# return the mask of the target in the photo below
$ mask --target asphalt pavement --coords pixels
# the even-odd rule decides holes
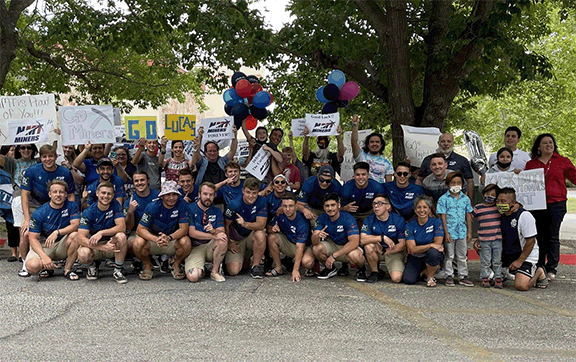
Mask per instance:
[[[0,263],[0,301],[4,311],[0,316],[0,361],[40,360],[45,361],[113,360],[124,361],[257,361],[264,360],[297,361],[337,360],[374,361],[576,361],[576,266],[560,266],[558,277],[547,289],[516,292],[508,281],[503,290],[459,286],[428,288],[422,283],[412,286],[392,284],[389,279],[375,284],[357,283],[352,275],[323,281],[313,277],[294,284],[287,275],[256,280],[245,274],[234,277],[219,285],[207,278],[196,284],[173,280],[169,274],[156,274],[152,281],[139,281],[135,275],[129,275],[129,284],[119,286],[111,277],[111,269],[104,269],[98,281],[67,281],[59,269],[51,279],[17,277],[18,263],[8,263],[4,258]],[[479,262],[470,260],[470,276],[478,283]]]

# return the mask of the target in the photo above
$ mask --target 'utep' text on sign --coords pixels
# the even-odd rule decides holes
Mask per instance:
[[[165,135],[167,139],[172,140],[193,140],[196,135],[196,121],[194,115],[182,115],[170,114],[165,116]]]
[[[90,141],[92,144],[101,143],[113,143],[115,139],[114,120],[113,109],[111,105],[91,105],[87,106],[71,106],[59,107],[60,123],[61,133],[63,145],[73,145],[84,144]]]
[[[127,140],[137,140],[143,137],[148,140],[153,140],[157,139],[157,117],[153,116],[137,116],[133,117],[125,116],[125,121]]]

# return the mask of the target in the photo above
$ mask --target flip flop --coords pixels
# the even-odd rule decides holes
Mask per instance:
[[[181,269],[179,265],[177,266],[173,264],[172,263],[172,268],[171,273],[174,279],[177,280],[181,280],[185,278],[186,277],[184,273]]]
[[[49,278],[53,276],[54,274],[54,270],[43,270],[39,273],[39,277],[42,278]]]
[[[152,279],[153,275],[153,271],[151,270],[145,269],[140,272],[139,277],[142,280],[148,280]]]
[[[72,281],[79,280],[79,276],[73,271],[69,271],[65,273],[64,276],[66,278],[69,280],[74,280]]]
[[[275,277],[286,274],[282,271],[283,272],[279,272],[275,269],[271,269],[270,271],[266,272],[265,276],[266,275],[268,277]]]
[[[434,277],[427,279],[427,285],[425,286],[430,287],[436,287],[436,279]]]

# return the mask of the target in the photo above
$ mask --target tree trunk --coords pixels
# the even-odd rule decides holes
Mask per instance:
[[[396,163],[405,159],[405,154],[404,150],[402,124],[413,125],[415,121],[415,109],[412,94],[410,61],[409,40],[407,17],[407,5],[405,1],[391,0],[386,0],[387,21],[386,38],[386,53],[388,56],[386,65],[388,81],[388,91],[389,98],[388,105],[392,130],[393,146],[393,162]]]

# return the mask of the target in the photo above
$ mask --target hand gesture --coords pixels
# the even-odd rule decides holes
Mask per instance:
[[[99,231],[90,237],[89,242],[90,245],[93,246],[97,245],[100,240],[102,237],[102,233]]]
[[[352,117],[351,122],[352,120],[352,124],[354,127],[358,127],[359,125],[359,116],[356,114],[355,113]]]
[[[288,135],[289,140],[292,141],[293,139],[293,133],[291,130]]]
[[[88,150],[90,153],[92,145],[90,141],[88,141],[84,146],[84,148]]]
[[[51,258],[47,256],[42,256],[41,259],[43,267],[43,269],[49,270],[53,270],[54,269],[54,265],[52,260]]]
[[[353,213],[357,211],[358,210],[358,206],[356,206],[356,202],[354,201],[350,203],[343,208],[345,211]]]
[[[276,222],[274,226],[272,227],[272,231],[276,233],[279,233],[280,231],[280,229],[277,222]]]
[[[164,151],[165,150],[168,142],[168,139],[164,136],[162,136],[161,141],[161,147]]]
[[[45,245],[46,248],[51,248],[53,247],[58,236],[58,230],[55,230],[46,238]]]
[[[342,133],[342,128],[340,124],[337,128],[337,134],[340,136]]]
[[[230,242],[228,245],[228,250],[232,252],[234,254],[236,254],[240,252],[240,247],[239,249],[238,243],[234,242]]]
[[[308,137],[309,132],[309,128],[308,130],[307,126],[304,126],[302,133],[302,134],[304,137]]]
[[[59,127],[55,127],[57,128],[54,128],[53,132],[57,134],[57,135],[61,135],[61,129]]]
[[[198,133],[199,137],[202,137],[204,132],[204,129],[202,125],[200,128],[199,126]]]
[[[146,139],[143,137],[142,137],[138,140],[138,144],[140,147],[144,147],[146,143]]]
[[[238,215],[238,218],[236,220],[237,224],[240,226],[244,227],[246,223],[242,216],[240,215]]]
[[[252,149],[256,144],[256,140],[255,138],[251,138],[249,141],[249,145]]]
[[[113,159],[110,159],[113,165],[113,167],[117,168],[119,165],[118,160],[115,158],[111,158]]]
[[[131,196],[131,197],[128,208],[128,212],[130,213],[134,213],[138,206],[139,205],[137,201],[133,199],[133,196]]]
[[[195,137],[193,141],[193,147],[195,150],[199,150],[201,144],[201,140],[200,137]]]
[[[214,230],[215,232],[215,230],[212,225],[211,222],[207,222],[209,223],[204,227],[205,231],[205,232],[209,233],[213,233]]]
[[[318,232],[318,237],[322,240],[326,239],[329,235],[326,231],[327,227],[326,225],[325,227]]]

